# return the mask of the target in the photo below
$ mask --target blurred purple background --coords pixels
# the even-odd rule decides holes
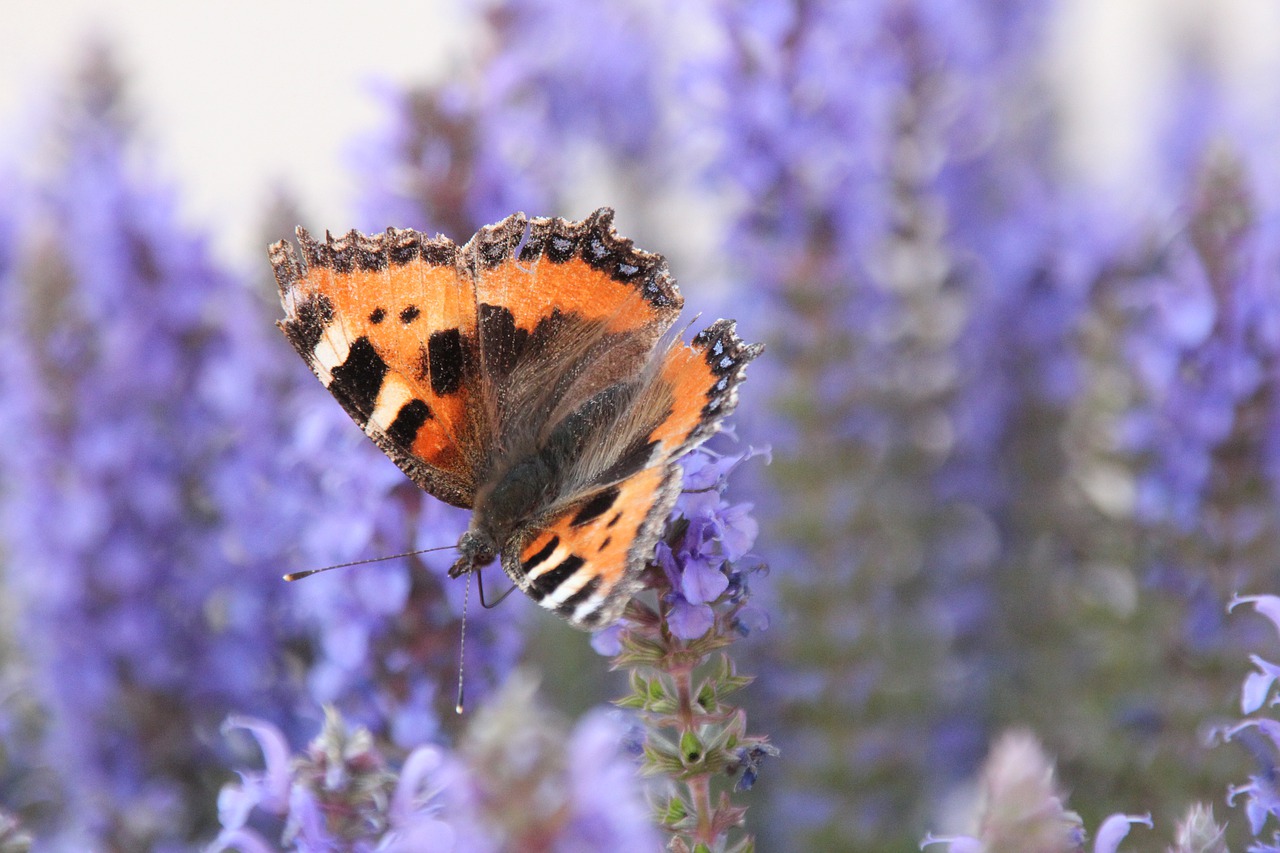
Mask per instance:
[[[1224,619],[1232,592],[1276,592],[1280,459],[1279,15],[1270,4],[1019,0],[595,4],[511,1],[320,12],[301,4],[227,4],[216,14],[165,6],[53,3],[34,11],[0,65],[0,352],[0,814],[16,814],[47,850],[195,850],[218,834],[217,790],[259,755],[252,739],[219,732],[229,713],[268,720],[295,751],[318,731],[327,702],[397,759],[431,743],[460,767],[483,750],[548,757],[571,736],[551,711],[528,712],[536,743],[525,750],[507,676],[520,664],[541,676],[540,703],[573,718],[622,691],[583,637],[514,598],[495,613],[472,610],[467,645],[471,701],[507,709],[470,734],[450,713],[462,585],[444,577],[448,554],[282,585],[281,572],[455,541],[467,516],[421,495],[358,433],[271,326],[278,313],[263,246],[302,224],[316,231],[412,226],[459,239],[515,210],[580,219],[600,204],[617,207],[619,231],[668,258],[693,314],[737,317],[742,334],[771,348],[752,368],[726,452],[771,445],[773,463],[747,462],[726,498],[752,504],[770,574],[753,588],[770,624],[744,641],[738,664],[759,677],[743,701],[783,754],[760,772],[748,820],[763,849],[912,850],[927,830],[960,831],[987,745],[1012,725],[1041,736],[1088,827],[1113,811],[1150,812],[1167,828],[1193,800],[1213,802],[1271,753],[1205,747],[1204,729],[1229,717],[1259,626]],[[550,851],[606,843],[635,813],[622,807],[616,822],[539,827]],[[588,793],[592,779],[573,758],[547,759],[546,777]],[[493,839],[459,821],[455,849],[489,849]],[[1169,830],[1133,840],[1125,850],[1166,849]],[[1233,845],[1252,837],[1237,816]]]

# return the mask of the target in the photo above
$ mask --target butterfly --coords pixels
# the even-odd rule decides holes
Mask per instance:
[[[745,367],[764,347],[741,341],[731,320],[718,320],[685,344],[671,330],[684,302],[663,258],[614,233],[612,210],[604,207],[580,222],[514,215],[479,230],[464,246],[409,229],[314,240],[302,227],[296,233],[302,256],[285,240],[269,248],[286,318],[277,323],[297,352],[364,432],[422,489],[447,503],[473,511],[449,574],[455,578],[499,560],[505,572],[522,591],[578,628],[593,630],[614,623],[637,590],[681,487],[680,457],[707,439],[734,408]]]

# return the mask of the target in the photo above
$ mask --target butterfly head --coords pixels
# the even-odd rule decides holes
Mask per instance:
[[[470,529],[461,536],[457,544],[459,556],[448,572],[449,576],[455,578],[488,565],[497,557],[498,547],[493,537],[479,530]]]

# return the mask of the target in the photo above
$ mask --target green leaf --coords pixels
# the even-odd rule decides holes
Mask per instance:
[[[689,806],[678,796],[672,796],[668,801],[661,820],[664,825],[673,826],[688,816],[689,812]]]
[[[696,734],[692,731],[685,731],[682,735],[680,741],[680,751],[685,767],[702,762],[705,756],[705,750],[704,746]]]

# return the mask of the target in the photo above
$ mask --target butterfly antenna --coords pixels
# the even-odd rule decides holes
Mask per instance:
[[[464,594],[464,600],[461,621],[461,627],[459,648],[458,689],[455,710],[456,714],[460,715],[464,714],[464,675],[466,623],[472,572],[468,572]]]
[[[452,549],[457,546],[441,546],[437,547],[415,550],[397,554],[359,560],[291,573],[282,576],[285,581],[296,581],[320,573],[336,569],[408,557],[430,552]]]

